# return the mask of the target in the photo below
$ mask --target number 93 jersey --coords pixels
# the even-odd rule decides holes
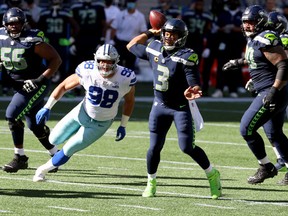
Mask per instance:
[[[117,115],[119,103],[124,96],[126,94],[130,91],[131,87],[135,85],[137,81],[134,71],[124,67],[117,65],[116,71],[114,75],[109,78],[105,78],[101,76],[94,60],[82,62],[76,69],[76,73],[80,78],[80,83],[84,88],[86,92],[83,101],[84,108],[87,114],[93,119],[100,121],[104,121],[113,119]]]
[[[34,52],[35,45],[44,41],[44,34],[42,31],[35,29],[27,30],[23,30],[19,38],[13,40],[8,34],[3,26],[0,30],[0,39],[1,55],[0,59],[11,78],[18,81],[20,80],[24,80],[36,78],[45,71],[45,66],[43,65],[42,58]]]

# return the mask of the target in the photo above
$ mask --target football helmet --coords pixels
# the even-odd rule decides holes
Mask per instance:
[[[173,50],[173,49],[182,47],[185,45],[188,34],[188,29],[185,23],[181,19],[173,18],[166,21],[161,30],[161,35],[160,33],[161,40],[163,43],[164,49],[170,51],[168,50]],[[172,45],[168,43],[167,42],[168,38],[165,38],[165,32],[170,32],[177,33],[178,35],[178,39]]]
[[[103,77],[106,77],[116,72],[117,66],[117,64],[119,61],[120,56],[117,51],[115,47],[110,44],[105,44],[99,47],[94,55],[96,64],[98,68],[98,70]],[[109,60],[114,62],[111,64],[103,64],[99,62],[102,60]]]
[[[15,7],[8,9],[4,15],[3,16],[2,24],[6,29],[11,38],[18,38],[20,35],[27,22],[26,16],[24,12],[20,9]],[[21,27],[19,28],[13,27],[15,28],[8,27],[8,24],[13,23],[19,23],[17,22],[21,23]]]
[[[251,31],[244,28],[242,24],[242,30],[245,36],[248,37],[253,37],[258,33],[259,33],[264,30],[267,26],[268,16],[265,10],[259,5],[252,5],[248,7],[247,7],[243,13],[242,16],[242,23],[244,23],[246,21],[251,21],[255,22],[254,29],[254,30],[252,33]]]
[[[275,11],[268,13],[268,26],[279,34],[281,34],[285,32],[287,28],[288,23],[286,17],[282,14],[276,11]]]

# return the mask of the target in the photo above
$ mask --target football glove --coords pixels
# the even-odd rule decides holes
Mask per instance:
[[[115,141],[119,141],[123,139],[125,137],[126,133],[125,127],[121,126],[119,126],[117,130],[117,133]]]
[[[263,106],[271,112],[273,112],[275,108],[276,104],[276,100],[278,96],[279,92],[279,90],[272,86],[270,90],[267,95],[263,98]]]
[[[252,80],[253,79],[249,79],[246,84],[245,87],[245,89],[251,93],[255,92],[254,85],[254,84]]]
[[[36,117],[36,123],[39,124],[40,124],[43,120],[45,125],[46,121],[48,121],[50,116],[50,109],[46,108],[42,108],[37,112]]]
[[[33,91],[39,87],[37,86],[39,86],[46,80],[48,79],[43,75],[41,75],[36,79],[32,79],[26,80],[24,81],[23,90],[27,92],[28,93],[29,93]]]
[[[223,65],[222,70],[224,71],[235,70],[240,68],[244,63],[244,59],[233,59],[235,60],[231,60]]]

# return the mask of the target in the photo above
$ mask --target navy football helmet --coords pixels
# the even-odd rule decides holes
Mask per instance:
[[[242,27],[242,31],[243,31],[245,36],[248,37],[254,37],[255,35],[255,34],[259,33],[267,28],[267,24],[268,18],[267,12],[259,5],[252,5],[248,7],[247,7],[243,13],[242,16],[242,23],[244,23],[246,21],[251,21],[255,22],[254,30],[253,32],[249,31],[248,30],[243,28],[243,24]]]
[[[9,9],[8,9],[4,15],[3,16],[2,24],[6,29],[9,34],[12,38],[17,38],[20,36],[21,32],[25,26],[27,22],[26,16],[24,12],[20,9],[16,7],[14,7]],[[20,23],[21,25],[19,29],[16,29],[8,28],[8,24],[10,24],[11,23]]]
[[[281,34],[285,32],[287,28],[288,23],[286,17],[282,14],[276,11],[272,11],[274,12],[270,12],[268,16],[268,26],[272,28],[271,29],[275,30],[278,34]]]
[[[161,30],[161,34],[160,36],[165,50],[173,50],[173,49],[182,47],[185,45],[188,34],[188,29],[185,23],[181,19],[173,18],[174,19],[169,19],[163,26]],[[178,38],[174,43],[173,45],[168,44],[170,45],[165,44],[165,32],[171,32],[176,33],[178,34]]]

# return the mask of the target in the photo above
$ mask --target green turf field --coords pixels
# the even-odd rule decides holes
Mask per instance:
[[[141,194],[146,185],[146,151],[149,145],[148,118],[151,102],[137,102],[134,114],[127,128],[127,136],[120,142],[115,142],[114,140],[119,122],[117,118],[112,127],[98,142],[76,155],[56,173],[47,174],[47,182],[39,183],[32,182],[32,178],[37,167],[47,161],[49,157],[34,137],[26,127],[25,150],[29,160],[29,169],[21,170],[17,173],[11,174],[0,171],[0,215],[91,215],[126,215],[146,215],[182,216],[187,215],[203,216],[219,215],[223,216],[238,215],[273,215],[282,216],[287,215],[288,209],[288,186],[281,186],[276,183],[282,179],[285,173],[280,173],[275,178],[266,180],[262,185],[250,185],[246,183],[246,178],[257,170],[257,162],[239,134],[239,123],[244,109],[248,106],[248,102],[207,102],[199,100],[198,104],[205,121],[204,129],[196,134],[196,143],[205,150],[211,161],[221,172],[223,191],[223,197],[219,200],[211,200],[208,182],[204,173],[197,164],[178,150],[176,131],[173,125],[167,137],[166,144],[162,152],[158,175],[157,198],[142,198]],[[10,161],[13,155],[13,149],[9,130],[3,118],[6,103],[0,102],[0,131],[1,135],[0,148],[0,166]],[[63,116],[75,103],[58,103],[53,110],[48,126],[53,128],[59,118]],[[274,163],[276,157],[266,139],[267,147],[267,154]],[[288,135],[288,126],[285,124],[285,131]]]

